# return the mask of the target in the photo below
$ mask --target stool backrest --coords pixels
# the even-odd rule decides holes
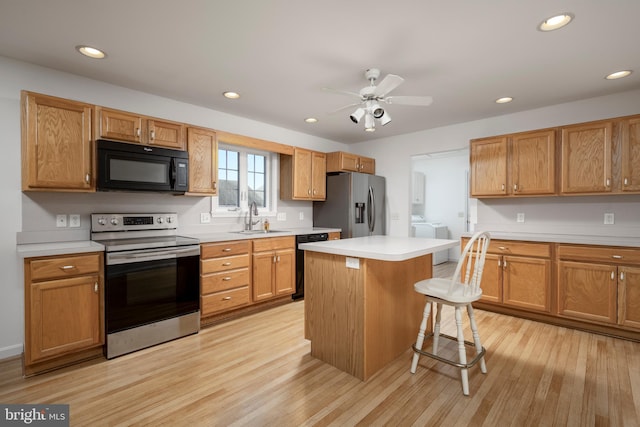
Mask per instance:
[[[490,241],[490,234],[485,231],[479,231],[474,234],[465,246],[459,260],[449,288],[449,295],[453,292],[457,284],[461,283],[465,285],[464,295],[474,295],[480,291],[480,286],[486,255]],[[460,277],[462,271],[464,265],[464,277]]]

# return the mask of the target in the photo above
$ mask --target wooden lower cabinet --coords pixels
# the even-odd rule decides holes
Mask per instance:
[[[493,304],[497,304],[541,312],[551,312],[551,246],[547,243],[534,243],[498,240],[492,240],[485,261],[481,286],[483,293],[481,301]],[[463,239],[461,247],[465,246],[468,239]]]
[[[250,304],[250,289],[251,283],[249,266],[251,242],[247,241],[237,241],[203,244],[201,248],[201,317],[207,317],[225,311],[248,305]]]
[[[558,264],[558,315],[632,329],[640,330],[640,250],[636,249],[579,245],[560,245],[557,250]]]
[[[292,295],[295,291],[295,238],[291,236],[277,238],[259,239],[253,241],[253,301],[256,302],[284,295]]]
[[[25,279],[25,347],[24,354],[25,374],[31,374],[65,365],[76,360],[101,355],[104,341],[103,314],[103,260],[102,253],[90,253],[90,254],[27,258],[24,263]]]

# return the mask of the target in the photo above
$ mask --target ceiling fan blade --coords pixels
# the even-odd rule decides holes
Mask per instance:
[[[330,112],[327,114],[334,114],[338,112],[342,111],[346,109],[355,107],[361,105],[361,103],[354,103],[352,104],[346,105]]]
[[[384,98],[384,101],[389,104],[405,105],[418,106],[428,106],[432,104],[433,100],[432,96],[391,96]]]
[[[383,97],[401,84],[405,80],[401,77],[393,74],[387,74],[383,79],[376,87],[374,94],[377,97]]]
[[[359,97],[357,98],[362,98],[360,94],[355,92],[348,91],[330,88],[323,87],[322,90],[326,92],[328,92],[345,95]]]

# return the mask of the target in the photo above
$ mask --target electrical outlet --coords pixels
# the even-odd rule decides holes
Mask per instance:
[[[277,213],[277,221],[286,221],[286,212],[280,212],[282,213]]]
[[[65,214],[58,214],[60,215],[56,215],[56,227],[67,227],[67,215]]]
[[[304,212],[300,211],[302,212],[299,212],[299,220],[302,220],[300,221],[304,220]]]
[[[614,213],[605,213],[604,216],[604,224],[609,225],[615,224],[614,223]]]
[[[517,217],[516,219],[517,223],[524,223],[525,221],[525,214],[523,213],[517,213]]]
[[[200,214],[200,223],[210,223],[211,221],[211,216],[209,212],[205,212]]]
[[[69,227],[76,228],[80,227],[81,225],[80,215],[78,214],[70,214],[69,217]]]
[[[392,212],[391,215],[391,220],[399,220],[400,216],[399,218],[399,213],[396,212]]]

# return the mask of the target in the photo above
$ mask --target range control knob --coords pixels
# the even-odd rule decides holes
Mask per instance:
[[[162,217],[158,217],[157,219],[157,223],[160,224],[161,224],[165,221],[164,220]]]
[[[106,219],[104,217],[100,217],[102,218],[99,218],[97,222],[98,222],[98,224],[102,226],[106,225]]]
[[[167,223],[172,223],[173,221],[173,217],[169,216],[166,219]]]
[[[114,217],[112,217],[110,221],[110,222],[113,226],[117,226],[119,223],[119,222],[118,218]]]

